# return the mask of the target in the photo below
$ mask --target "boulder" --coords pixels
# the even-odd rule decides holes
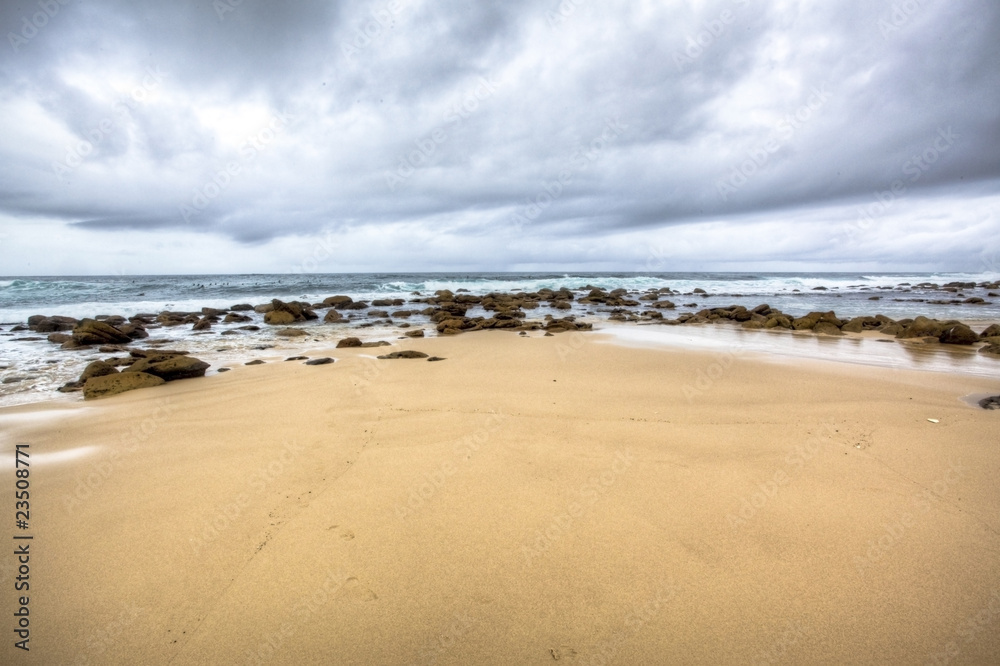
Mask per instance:
[[[984,409],[991,410],[1000,410],[1000,395],[994,396],[985,398],[979,401],[979,405]]]
[[[47,337],[47,341],[58,344],[62,344],[68,341],[72,340],[72,336],[65,333],[50,333]]]
[[[323,302],[325,306],[341,309],[354,301],[351,297],[344,295],[338,295],[326,298]]]
[[[946,344],[969,345],[973,344],[979,341],[979,336],[967,326],[963,324],[959,324],[946,328],[939,337],[940,342]]]
[[[29,327],[38,332],[43,333],[72,331],[80,321],[70,317],[54,316],[44,318],[34,324],[30,324],[33,317],[29,319]]]
[[[287,328],[277,331],[276,334],[277,336],[286,337],[301,337],[309,335],[307,332],[301,329],[297,328]]]
[[[408,331],[403,334],[407,337],[414,338],[421,338],[425,337],[425,333],[423,329],[415,329],[417,330]]]
[[[83,386],[84,398],[88,400],[107,397],[132,390],[157,386],[166,383],[163,378],[142,372],[125,372],[100,376],[89,378]]]
[[[979,351],[984,354],[1000,357],[1000,344],[990,344],[981,348]]]
[[[901,339],[923,337],[939,337],[945,327],[941,322],[922,316],[918,316],[914,320],[904,327],[902,331],[895,336]]]
[[[337,348],[346,348],[361,347],[362,343],[360,339],[356,337],[350,337],[340,340],[337,345]]]
[[[305,362],[304,365],[312,366],[330,364],[335,362],[333,358],[327,357],[322,357],[320,358],[312,359]]]
[[[984,338],[1000,336],[1000,325],[996,324],[993,324],[983,330],[980,336]]]
[[[119,372],[116,367],[104,361],[94,361],[87,365],[80,377],[79,382],[84,383],[91,378],[115,374]]]
[[[204,376],[205,372],[211,365],[194,357],[177,355],[164,358],[155,356],[140,359],[122,371],[124,374],[133,373],[147,373],[161,378],[166,381],[172,381],[182,379]]]
[[[425,353],[413,350],[402,350],[404,351],[393,352],[389,354],[377,356],[378,359],[408,359],[427,358],[430,356]]]
[[[234,305],[229,309],[234,312],[250,311],[254,310],[254,306],[250,304],[242,303],[244,304],[238,304]]]
[[[324,323],[336,323],[344,321],[344,317],[341,313],[334,309],[330,309],[324,317]]]
[[[822,321],[816,323],[812,330],[814,333],[819,334],[837,336],[841,336],[845,335],[837,326],[831,323]]]
[[[91,319],[84,319],[73,329],[72,336],[74,341],[80,345],[124,344],[132,341],[124,332],[108,324]]]
[[[281,310],[273,310],[265,313],[264,321],[266,324],[278,326],[278,325],[285,326],[295,322],[296,318],[292,313]]]

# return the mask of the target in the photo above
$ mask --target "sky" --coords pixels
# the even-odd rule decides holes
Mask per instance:
[[[792,0],[496,0],[264,1],[0,0],[0,275],[74,275],[506,270],[629,271],[948,271],[1000,273],[1000,4],[992,0],[843,0],[821,3]]]

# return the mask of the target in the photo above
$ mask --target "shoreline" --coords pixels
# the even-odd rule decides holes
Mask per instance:
[[[637,334],[623,334],[620,325],[635,325],[645,331],[662,324],[661,339],[692,347],[682,339],[694,334],[708,340],[739,337],[759,352],[784,356],[833,358],[842,351],[848,361],[892,367],[923,367],[939,371],[990,375],[990,360],[965,360],[964,351],[940,351],[961,345],[1000,357],[1000,327],[990,320],[940,321],[919,317],[896,320],[880,315],[838,319],[834,311],[787,314],[764,303],[751,308],[740,305],[681,310],[700,303],[674,303],[706,294],[676,292],[669,288],[606,291],[589,285],[573,289],[543,289],[537,292],[493,292],[483,295],[439,290],[434,294],[358,301],[347,295],[331,296],[320,302],[274,300],[266,304],[239,304],[220,309],[205,307],[195,313],[170,311],[130,315],[98,315],[97,320],[38,315],[0,335],[0,343],[15,360],[0,361],[0,406],[45,400],[44,391],[74,390],[73,380],[82,386],[85,367],[101,359],[119,367],[130,364],[118,354],[147,355],[161,349],[182,350],[207,363],[208,374],[259,356],[272,357],[283,351],[292,356],[306,345],[329,344],[351,335],[369,341],[475,332],[482,328],[531,333],[583,330],[598,326],[624,339],[635,339]],[[905,343],[891,353],[822,342],[807,349],[799,340],[804,335],[821,341],[837,335],[846,340],[877,338]],[[916,285],[962,296],[973,283],[952,283],[958,286]],[[996,283],[984,282],[974,286],[988,295]],[[790,332],[791,336],[766,336],[773,331]],[[743,333],[759,333],[762,328],[765,337],[745,337]],[[681,337],[667,327],[685,330]],[[927,345],[931,338],[944,344]]]
[[[40,405],[3,409],[6,454],[16,441],[31,443],[37,590],[32,586],[32,624],[39,651],[59,662],[305,663],[480,663],[500,655],[510,663],[544,664],[554,659],[654,663],[665,659],[704,663],[774,659],[807,662],[925,661],[959,639],[955,629],[990,605],[1000,582],[996,431],[998,414],[962,404],[960,396],[997,388],[994,379],[816,362],[795,365],[740,358],[704,387],[696,384],[719,360],[713,353],[607,345],[599,332],[530,337],[484,331],[476,334],[402,341],[385,349],[314,349],[339,358],[332,366],[273,363],[58,408],[62,417],[49,420]],[[984,629],[959,647],[968,660],[988,662],[1000,657],[1000,634]],[[403,348],[445,358],[378,360],[369,357]]]

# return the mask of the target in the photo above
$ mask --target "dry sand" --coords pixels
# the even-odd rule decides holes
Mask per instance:
[[[583,333],[544,338],[486,332],[401,343],[448,359],[373,361],[374,348],[329,351],[339,362],[311,368],[294,361],[247,368],[87,403],[2,409],[2,493],[13,543],[13,443],[31,444],[31,652],[14,649],[13,547],[2,557],[3,663],[74,664],[334,664],[999,663],[1000,657],[1000,415],[961,403],[964,394],[1000,392],[997,380],[803,361],[772,363],[753,357],[619,347]]]

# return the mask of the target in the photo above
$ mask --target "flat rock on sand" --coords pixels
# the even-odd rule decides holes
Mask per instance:
[[[166,380],[156,376],[142,372],[126,372],[92,377],[87,380],[83,387],[84,398],[88,400],[107,397],[132,390],[158,386],[166,383]]]

